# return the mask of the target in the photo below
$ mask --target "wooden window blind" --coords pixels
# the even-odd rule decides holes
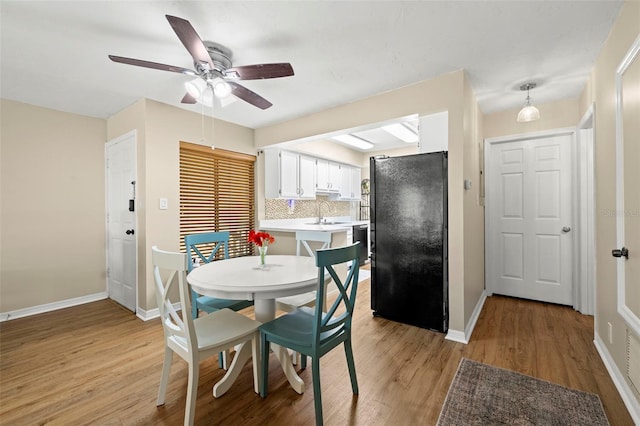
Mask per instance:
[[[210,147],[181,142],[180,147],[180,249],[185,253],[184,235],[218,231],[230,231],[229,252],[230,257],[253,255],[253,245],[247,241],[249,230],[253,229],[255,222],[255,156],[219,149],[212,150]],[[221,249],[216,258],[222,258],[224,254]]]

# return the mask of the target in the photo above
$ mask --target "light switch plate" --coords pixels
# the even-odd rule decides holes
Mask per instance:
[[[159,201],[159,209],[162,210],[167,210],[168,208],[168,199],[166,198],[160,198]]]

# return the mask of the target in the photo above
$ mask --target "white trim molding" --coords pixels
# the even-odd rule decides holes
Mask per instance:
[[[464,331],[455,330],[449,329],[445,337],[445,341],[446,340],[454,341],[459,343],[468,344],[487,297],[486,291],[484,291],[478,301],[469,321],[466,326]]]
[[[636,398],[632,390],[626,380],[623,373],[618,368],[616,364],[601,338],[596,331],[594,338],[594,344],[613,382],[621,397],[633,420],[636,425],[640,425],[640,403]]]
[[[139,307],[136,310],[136,316],[143,321],[146,321],[154,319],[159,317],[160,315],[159,308],[155,308],[148,311],[144,310]]]
[[[136,311],[136,316],[143,321],[151,320],[159,317],[160,313],[159,308],[155,308],[148,311],[141,309],[139,306]],[[176,311],[181,311],[181,306],[180,302],[172,304]]]
[[[94,294],[45,304],[16,310],[7,312],[0,313],[0,322],[2,322],[15,319],[34,315],[53,311],[75,306],[106,299],[108,298],[108,292],[100,292]]]

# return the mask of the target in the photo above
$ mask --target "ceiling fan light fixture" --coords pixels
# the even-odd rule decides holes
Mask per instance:
[[[212,85],[215,96],[222,99],[228,97],[231,93],[232,89],[230,85],[221,78],[217,78],[213,80]]]
[[[198,97],[198,102],[208,107],[212,107],[213,105],[214,98],[213,91],[210,87],[206,87],[199,99]]]
[[[526,83],[519,87],[521,91],[527,90],[526,104],[519,112],[517,118],[517,122],[527,122],[534,121],[540,119],[540,112],[535,106],[531,105],[531,99],[529,95],[529,90],[534,88],[538,85],[534,82],[529,82],[531,83]]]
[[[343,135],[339,135],[331,138],[333,139],[354,147],[362,149],[369,149],[373,147],[373,144],[359,137],[349,134],[345,134]]]
[[[201,95],[205,92],[207,86],[206,82],[199,77],[195,79],[187,82],[185,82],[185,88],[188,93],[195,99],[199,99]]]
[[[382,129],[394,136],[402,140],[407,143],[416,143],[419,139],[417,133],[416,133],[401,123],[395,123],[389,125],[383,126]]]

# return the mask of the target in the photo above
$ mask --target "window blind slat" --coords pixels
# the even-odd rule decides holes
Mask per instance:
[[[249,230],[253,228],[255,221],[255,206],[254,202],[255,186],[255,156],[218,149],[214,150],[198,145],[180,142],[180,250],[185,251],[184,236],[188,234],[230,230],[229,257],[253,255],[253,246],[247,241]],[[207,251],[202,253],[208,255],[213,246]]]

